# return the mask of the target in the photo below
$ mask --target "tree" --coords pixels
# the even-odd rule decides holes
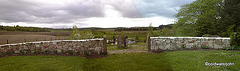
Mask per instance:
[[[71,33],[70,36],[72,40],[77,40],[81,38],[81,36],[76,25],[74,25]]]
[[[151,36],[153,36],[153,27],[151,22],[148,28],[148,34]]]
[[[224,25],[221,27],[225,33],[221,33],[228,36],[230,35],[231,40],[230,44],[231,42],[231,46],[240,46],[240,0],[224,0],[224,3],[221,5],[223,5],[220,16],[222,17],[220,19],[222,20],[218,21]]]
[[[183,5],[179,11],[178,14],[174,15],[178,18],[178,20],[174,26],[175,29],[178,30],[177,33],[177,35],[197,36],[201,36],[205,34],[210,34],[214,35],[218,34],[214,31],[216,31],[215,27],[216,27],[217,20],[218,22],[219,12],[217,10],[220,5],[222,1],[223,0],[197,0],[189,4]]]
[[[71,39],[73,40],[86,39],[90,39],[94,38],[94,36],[91,31],[87,31],[81,32],[79,31],[76,25],[72,27],[74,28],[73,29],[70,35]]]
[[[15,28],[16,30],[20,30],[20,26],[18,24]]]
[[[3,27],[5,26],[0,25],[0,30],[4,30]]]

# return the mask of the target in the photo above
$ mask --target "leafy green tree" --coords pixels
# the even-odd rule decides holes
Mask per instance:
[[[163,28],[161,34],[161,36],[174,36],[174,32],[173,29],[169,28]]]
[[[4,30],[3,27],[5,26],[0,25],[0,30]]]
[[[71,33],[70,36],[72,40],[77,40],[81,38],[81,36],[78,29],[76,25],[74,25]]]
[[[92,32],[91,31],[87,31],[81,32],[79,31],[76,25],[72,27],[74,28],[73,29],[70,35],[71,39],[73,40],[86,39],[90,39],[94,38],[94,36]]]
[[[223,24],[221,27],[222,30],[220,31],[225,31],[221,34],[228,36],[230,35],[231,40],[230,44],[231,42],[231,46],[240,46],[240,0],[224,0],[223,4],[221,5],[224,7],[221,7],[220,16],[221,16],[220,20],[221,19],[219,22]]]
[[[17,30],[21,30],[19,25],[15,26],[15,29]]]
[[[240,27],[236,28],[235,27],[237,26],[235,25],[231,25],[229,29],[229,32],[232,32],[230,36],[231,40],[230,41],[230,45],[233,46],[238,46],[240,50]],[[234,29],[237,31],[232,30]]]
[[[218,34],[214,31],[216,31],[215,27],[217,26],[216,22],[217,23],[219,15],[219,12],[217,10],[222,2],[222,0],[197,0],[189,4],[183,5],[179,11],[178,14],[175,15],[178,19],[174,27],[177,31],[177,35],[194,36],[201,36],[205,34],[210,34],[214,35]]]

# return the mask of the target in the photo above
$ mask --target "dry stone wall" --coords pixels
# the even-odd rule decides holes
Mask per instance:
[[[186,49],[203,48],[208,48],[219,49],[227,47],[230,47],[230,38],[213,37],[150,37],[150,42],[151,46],[149,46],[151,49],[151,51],[158,50],[171,50]]]
[[[87,39],[85,40],[62,40],[48,41],[30,42],[23,43],[11,44],[0,45],[0,56],[19,55],[36,54],[52,54],[75,55],[99,55],[105,52],[102,50],[107,47],[104,47],[104,39]]]

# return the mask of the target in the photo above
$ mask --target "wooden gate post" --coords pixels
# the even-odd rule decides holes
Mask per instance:
[[[116,39],[114,35],[113,37],[113,43],[114,41],[114,44]]]
[[[121,38],[121,36],[119,34],[117,37],[117,47],[120,48],[122,47]]]
[[[128,48],[128,36],[125,36],[124,39],[124,47],[127,48]]]
[[[106,54],[107,54],[107,44],[106,39],[107,41],[106,36],[105,34],[103,38],[104,39],[103,46],[103,53]]]
[[[147,49],[149,53],[151,50],[151,46],[150,35],[148,33],[147,38]]]

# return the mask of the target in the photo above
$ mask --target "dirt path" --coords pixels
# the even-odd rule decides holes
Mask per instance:
[[[147,52],[147,49],[143,49],[133,48],[129,48],[131,49],[127,49],[115,50],[108,50],[108,53],[111,54],[117,54],[130,53],[136,53]]]

